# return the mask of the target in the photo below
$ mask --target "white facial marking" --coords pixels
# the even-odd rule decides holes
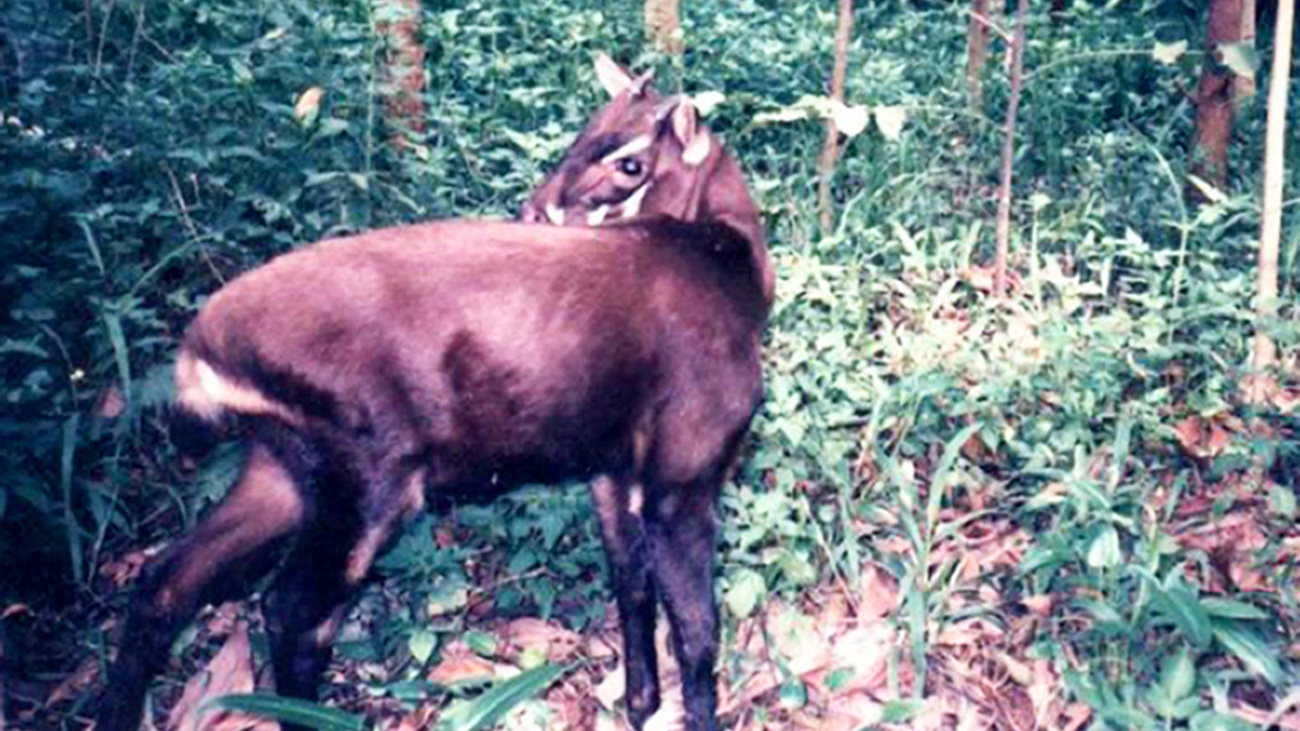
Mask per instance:
[[[636,154],[649,148],[654,140],[648,135],[640,135],[602,158],[601,164],[608,164]]]
[[[553,225],[564,226],[565,214],[563,210],[554,204],[548,204],[546,207],[546,215],[548,219]]]
[[[594,227],[599,226],[604,221],[609,210],[609,205],[602,205],[597,208],[589,212],[587,216],[587,225]]]
[[[634,217],[639,214],[644,198],[650,187],[650,183],[647,182],[631,194],[621,205],[622,217],[626,219]]]
[[[628,500],[628,512],[635,516],[641,516],[644,503],[644,496],[642,487],[638,484],[631,487],[629,491]]]

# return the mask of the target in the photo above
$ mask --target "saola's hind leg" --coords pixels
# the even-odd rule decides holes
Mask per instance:
[[[650,555],[656,586],[663,601],[672,632],[672,638],[681,678],[687,731],[713,731],[716,727],[716,689],[714,683],[714,666],[717,654],[717,612],[712,590],[714,559],[714,506],[721,482],[720,476],[716,479],[668,487],[660,498],[647,508],[651,513],[647,520],[652,549]]]
[[[418,468],[393,463],[389,466],[332,472],[322,486],[312,518],[302,530],[292,552],[264,604],[278,695],[314,700],[318,695],[318,685],[329,660],[332,642],[351,599],[364,582],[377,555],[402,519],[423,508],[424,473]],[[285,731],[298,727],[285,724]]]
[[[646,559],[649,552],[649,543],[642,514],[644,494],[642,485],[625,476],[618,477],[602,476],[593,483],[591,490],[600,524],[613,591],[616,599],[623,638],[626,675],[626,701],[633,726],[639,730],[660,705],[660,692],[654,634],[656,615],[656,597],[650,567]]]
[[[118,655],[109,673],[109,694],[98,718],[98,731],[135,731],[140,727],[142,702],[150,679],[165,667],[172,640],[203,605],[241,596],[251,584],[266,574],[275,563],[278,548],[301,527],[306,507],[299,486],[286,467],[266,445],[252,444],[240,477],[226,497],[184,538],[174,545],[147,569],[128,610]]]

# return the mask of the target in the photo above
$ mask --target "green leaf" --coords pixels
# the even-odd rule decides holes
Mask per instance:
[[[1269,493],[1269,502],[1270,512],[1274,515],[1292,521],[1296,516],[1297,506],[1295,493],[1287,486],[1273,484]]]
[[[1098,526],[1094,531],[1087,550],[1086,562],[1090,567],[1099,569],[1112,568],[1119,565],[1122,561],[1118,532],[1113,525],[1107,523]]]
[[[881,719],[882,723],[903,723],[910,720],[920,714],[925,709],[925,702],[921,700],[906,699],[886,702],[884,706]]]
[[[1228,621],[1217,621],[1213,627],[1213,637],[1252,672],[1262,677],[1275,686],[1282,682],[1283,674],[1276,653],[1271,649],[1258,632],[1241,623]]]
[[[870,118],[869,110],[863,106],[849,106],[842,103],[836,103],[832,110],[832,118],[838,131],[847,137],[851,138],[856,136],[864,130]]]
[[[905,108],[897,106],[876,106],[873,111],[873,115],[877,128],[886,139],[892,142],[898,141],[901,137],[902,131],[907,119],[907,113]]]
[[[695,107],[700,116],[705,117],[709,116],[726,98],[724,93],[714,90],[709,90],[693,95],[692,99]]]
[[[1155,61],[1163,65],[1172,65],[1178,61],[1186,52],[1188,47],[1188,43],[1185,39],[1169,44],[1157,42],[1152,50],[1152,56]]]
[[[1186,646],[1182,646],[1172,655],[1166,659],[1162,668],[1159,682],[1151,688],[1148,694],[1148,700],[1159,715],[1168,718],[1181,718],[1187,715],[1185,706],[1181,702],[1191,694],[1195,687],[1196,675],[1195,664]]]
[[[438,645],[438,639],[436,634],[426,629],[420,629],[411,634],[408,640],[408,649],[414,659],[421,664],[426,663]]]
[[[498,641],[494,634],[477,630],[472,630],[467,632],[463,635],[463,639],[468,647],[474,652],[481,656],[492,656],[496,654],[498,647]]]
[[[1259,60],[1252,44],[1239,42],[1219,45],[1218,49],[1222,59],[1222,63],[1236,75],[1242,77],[1253,78]]]
[[[1155,603],[1164,616],[1169,618],[1196,647],[1206,647],[1212,638],[1212,627],[1209,615],[1195,595],[1187,587],[1179,584],[1166,587],[1155,586]]]
[[[324,731],[362,731],[365,727],[364,719],[360,716],[300,699],[261,694],[230,694],[216,698],[205,704],[205,708],[237,711]]]
[[[750,615],[767,592],[766,584],[762,576],[752,569],[743,568],[738,570],[729,577],[727,589],[724,594],[723,600],[731,614],[739,619]]]
[[[1235,715],[1207,710],[1192,716],[1188,727],[1193,731],[1257,731],[1259,727]]]
[[[1249,620],[1267,620],[1271,617],[1267,612],[1252,604],[1238,600],[1215,597],[1201,598],[1200,604],[1211,617],[1226,619]]]
[[[793,710],[802,708],[807,704],[808,696],[807,689],[803,682],[796,676],[790,676],[780,685],[778,697],[778,707],[787,710]]]
[[[575,665],[546,665],[526,671],[515,677],[496,683],[473,700],[455,706],[444,715],[439,727],[450,731],[473,731],[490,728],[517,705],[541,693],[557,679],[571,670]]]

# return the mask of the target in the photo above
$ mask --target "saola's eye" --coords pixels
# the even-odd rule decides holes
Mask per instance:
[[[617,169],[623,174],[631,177],[635,177],[642,174],[644,167],[640,160],[633,158],[623,158],[617,162]]]

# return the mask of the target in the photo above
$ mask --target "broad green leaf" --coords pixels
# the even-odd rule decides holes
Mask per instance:
[[[1238,600],[1218,597],[1206,597],[1201,599],[1200,604],[1211,617],[1242,620],[1267,620],[1271,617],[1267,612],[1252,604]]]
[[[455,706],[445,714],[439,725],[449,731],[473,731],[490,728],[519,704],[539,694],[572,668],[571,665],[546,665],[526,671],[515,677],[496,683],[476,698]]]
[[[1295,493],[1287,486],[1275,484],[1271,487],[1269,494],[1269,500],[1270,512],[1279,517],[1291,520],[1296,517],[1297,505]]]
[[[300,699],[261,694],[228,694],[212,700],[204,706],[213,709],[230,710],[308,727],[320,731],[362,731],[365,727],[364,717]]]
[[[873,116],[877,127],[883,136],[890,141],[897,141],[901,138],[901,134],[907,118],[907,113],[905,108],[897,106],[876,106],[873,111]]]
[[[1117,567],[1122,561],[1118,532],[1113,525],[1106,523],[1097,527],[1088,545],[1086,560],[1090,567],[1100,569]]]
[[[1190,717],[1189,728],[1193,731],[1257,731],[1261,728],[1233,714],[1207,710]]]
[[[802,708],[807,704],[808,698],[807,688],[797,676],[790,676],[780,685],[778,696],[778,707],[787,710],[793,710]]]
[[[1167,658],[1162,666],[1159,683],[1149,689],[1148,699],[1158,714],[1167,718],[1180,718],[1184,716],[1184,706],[1181,702],[1191,694],[1195,687],[1196,675],[1195,664],[1186,646],[1182,646],[1173,654]]]
[[[766,585],[762,576],[752,569],[742,568],[731,575],[728,582],[728,587],[723,596],[723,600],[731,614],[738,618],[744,618],[751,614],[767,591]]]
[[[1283,681],[1283,673],[1276,654],[1268,645],[1257,631],[1244,624],[1230,621],[1219,621],[1214,623],[1213,632],[1214,638],[1245,665],[1252,672],[1261,676],[1271,684],[1278,685]]]
[[[1121,629],[1125,623],[1124,618],[1107,602],[1091,599],[1082,598],[1075,600],[1074,604],[1089,612],[1101,625],[1107,626],[1111,629]]]
[[[869,110],[863,106],[850,106],[838,103],[833,108],[832,117],[836,127],[839,132],[850,138],[857,136],[864,130],[870,118]]]
[[[904,723],[918,716],[925,708],[925,700],[903,699],[885,703],[881,720],[884,723]]]
[[[1195,647],[1206,647],[1212,638],[1212,627],[1209,615],[1195,595],[1186,586],[1176,584],[1168,587],[1153,586],[1155,603],[1162,613],[1169,618],[1192,643]]]
[[[719,105],[725,101],[726,97],[724,93],[714,90],[709,90],[693,95],[692,99],[695,107],[700,116],[706,117],[710,115]]]
[[[463,639],[468,647],[474,652],[481,656],[490,656],[495,655],[498,649],[498,641],[495,635],[488,632],[477,630],[470,630],[463,635]]]
[[[426,663],[438,645],[436,634],[426,629],[420,629],[410,635],[408,639],[408,649],[414,659],[421,664]]]
[[[1223,64],[1231,70],[1237,76],[1253,79],[1258,62],[1257,55],[1252,45],[1247,43],[1230,43],[1221,45],[1218,48]]]
[[[1185,39],[1176,42],[1167,44],[1160,42],[1156,42],[1152,50],[1152,56],[1155,61],[1163,65],[1172,65],[1178,61],[1186,52],[1188,47],[1188,43]]]

